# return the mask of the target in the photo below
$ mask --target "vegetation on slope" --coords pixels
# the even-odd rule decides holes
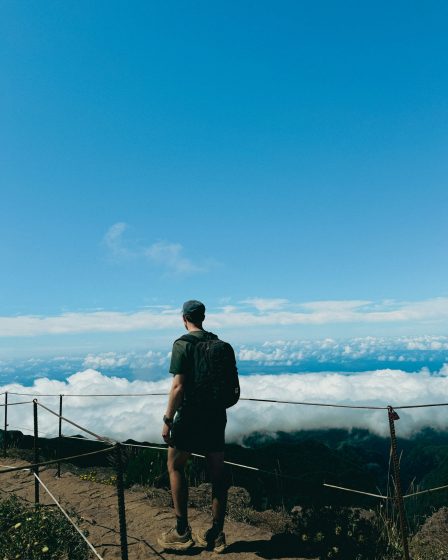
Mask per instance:
[[[0,559],[9,560],[26,558],[28,560],[88,560],[88,547],[76,531],[59,510],[47,506],[35,507],[24,502],[13,495],[0,501]]]

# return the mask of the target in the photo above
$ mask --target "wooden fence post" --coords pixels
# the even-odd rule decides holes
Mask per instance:
[[[59,422],[58,439],[57,456],[59,460],[61,457],[62,435],[62,423],[63,401],[63,396],[61,393],[59,403]],[[57,471],[57,477],[60,478],[61,474],[61,464],[62,463],[58,462]]]
[[[396,436],[395,429],[395,421],[400,418],[392,406],[388,406],[388,414],[390,431],[392,456],[394,473],[395,489],[396,494],[395,498],[398,508],[399,513],[400,529],[402,538],[403,548],[404,560],[410,560],[409,552],[408,539],[407,525],[400,475],[400,469],[398,457]]]

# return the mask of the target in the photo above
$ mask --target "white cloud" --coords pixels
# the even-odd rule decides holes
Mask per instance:
[[[421,336],[409,340],[406,345],[407,349],[412,350],[420,350],[424,351],[433,350],[448,350],[448,339],[445,337],[436,337]]]
[[[272,347],[260,349],[243,346],[239,349],[238,358],[241,361],[254,361],[264,365],[272,365],[276,363],[289,364],[300,362],[303,358],[305,354],[303,350],[298,348],[293,350],[289,344],[284,345],[280,344]]]
[[[124,234],[130,228],[125,222],[119,222],[112,225],[108,230],[104,236],[102,242],[113,258],[119,261],[124,259],[133,258],[145,260],[163,268],[166,272],[177,275],[189,275],[197,273],[205,272],[214,264],[210,261],[199,265],[184,255],[185,251],[183,246],[179,243],[175,243],[164,240],[158,241],[148,246],[143,245],[135,240],[124,240]]]
[[[240,378],[243,397],[354,405],[391,406],[448,402],[448,372],[446,364],[438,374],[432,375],[424,370],[414,373],[386,369],[352,375],[344,375],[335,373],[264,375],[244,376]],[[364,428],[381,435],[388,435],[387,411],[381,410],[356,410],[242,401],[228,412],[227,441],[240,441],[243,436],[256,431],[273,432],[325,428]],[[64,416],[99,434],[120,439],[133,438],[161,443],[160,433],[162,416],[166,406],[167,396],[118,397],[68,397],[64,398]],[[33,387],[11,384],[1,387],[0,391],[35,393],[77,394],[84,393],[108,394],[127,393],[167,393],[171,382],[169,376],[158,382],[131,381],[118,377],[107,377],[91,368],[70,376],[64,382],[43,378],[35,380]],[[409,436],[427,426],[444,430],[448,429],[447,407],[434,407],[398,411],[400,416],[396,428],[399,436]],[[11,426],[27,427],[32,430],[32,404],[8,408],[8,418]],[[43,434],[56,434],[58,419],[39,408],[39,427]],[[40,401],[54,410],[58,408],[58,397],[39,397]],[[80,432],[66,423],[63,430],[66,435]],[[18,402],[27,398],[10,396],[9,401]]]
[[[375,305],[373,310],[362,301],[351,301],[317,302],[298,304],[290,304],[292,309],[268,309],[264,311],[251,312],[241,307],[229,306],[214,311],[207,310],[207,329],[229,329],[233,332],[239,329],[261,328],[272,329],[276,327],[288,329],[295,326],[356,325],[411,325],[413,328],[419,324],[426,329],[430,326],[438,325],[445,330],[448,318],[448,298],[436,298],[417,302],[395,302],[393,307],[389,302],[387,309],[379,310],[380,304]],[[66,313],[56,316],[0,316],[0,336],[31,336],[49,334],[64,334],[90,332],[125,332],[142,330],[155,331],[166,329],[179,329],[179,309],[167,306],[132,312],[122,312],[100,311],[77,313]],[[303,308],[307,311],[295,311],[298,306]]]
[[[42,317],[34,316],[0,317],[0,336],[30,336],[50,334],[67,334],[87,332],[124,332],[149,329],[156,330],[179,327],[179,317],[150,311],[141,311],[132,313],[114,312],[105,312],[67,313],[57,316]]]
[[[128,375],[143,379],[149,379],[160,378],[161,375],[166,375],[171,357],[171,351],[165,352],[151,350],[144,352],[134,352],[124,353],[108,352],[97,354],[88,354],[84,359],[81,366],[88,369],[97,369],[108,372],[111,370],[124,369]]]
[[[87,368],[104,368],[108,369],[121,367],[126,365],[129,363],[128,356],[123,355],[119,356],[113,352],[109,352],[98,355],[91,354],[87,355],[83,362],[83,366]]]
[[[249,298],[240,302],[240,303],[249,305],[253,307],[262,312],[276,310],[284,308],[287,303],[288,305],[288,300],[280,298],[270,298],[272,299],[264,298]]]
[[[178,243],[172,243],[165,241],[159,241],[144,250],[144,255],[156,264],[165,267],[168,271],[177,275],[187,275],[200,272],[205,272],[206,268],[195,264],[189,259],[183,255],[184,249],[182,245]]]
[[[439,362],[448,359],[448,336],[420,336],[418,337],[396,337],[392,338],[380,337],[374,337],[354,338],[338,341],[330,339],[314,340],[267,341],[260,345],[249,346],[244,344],[239,348],[238,358],[243,361],[253,361],[263,365],[284,364],[291,363],[296,365],[303,361],[342,363],[349,361],[362,360],[413,362],[414,361],[426,362],[436,358]]]
[[[134,255],[131,250],[126,246],[124,242],[123,237],[124,232],[128,229],[128,225],[123,222],[119,222],[114,224],[110,227],[106,233],[103,238],[103,243],[111,253],[113,257],[120,259],[129,257]]]
[[[251,349],[243,347],[238,351],[238,360],[243,361],[253,361],[262,362],[270,360],[272,361],[272,354],[255,349],[255,348]]]
[[[314,301],[301,304],[302,309],[313,312],[332,313],[336,314],[345,313],[358,310],[368,306],[373,303],[365,300],[324,300],[322,301]]]

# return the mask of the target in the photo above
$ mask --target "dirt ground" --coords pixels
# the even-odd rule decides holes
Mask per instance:
[[[88,529],[90,541],[105,560],[121,559],[118,512],[116,491],[114,487],[87,480],[81,480],[79,476],[67,471],[57,478],[55,469],[49,468],[41,471],[40,475],[41,479],[66,510],[74,510],[83,518],[81,529]],[[173,525],[173,511],[171,507],[161,507],[151,503],[144,491],[126,490],[125,497],[129,555],[129,560],[170,559],[179,557],[180,553],[163,551],[157,543],[157,537]],[[286,537],[270,533],[264,530],[246,524],[228,520],[225,527],[228,547],[223,556],[229,560],[251,560],[257,558],[271,558],[298,559]],[[0,478],[0,491],[2,495],[13,493],[31,502],[34,502],[34,477],[27,470],[3,474]],[[189,519],[193,532],[210,527],[210,515],[195,508],[189,508]],[[204,558],[216,558],[216,554],[195,546],[181,555]],[[11,459],[1,459],[1,466],[27,466],[27,462]],[[54,503],[42,487],[40,488],[41,503],[46,504]]]

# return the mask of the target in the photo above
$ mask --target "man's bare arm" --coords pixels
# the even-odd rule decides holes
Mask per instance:
[[[168,400],[167,408],[164,416],[170,420],[173,420],[175,414],[181,404],[183,399],[184,389],[185,375],[181,374],[176,374],[173,378],[172,384],[169,395]],[[170,438],[170,430],[171,426],[164,422],[162,432],[162,436],[164,440],[168,443]]]

